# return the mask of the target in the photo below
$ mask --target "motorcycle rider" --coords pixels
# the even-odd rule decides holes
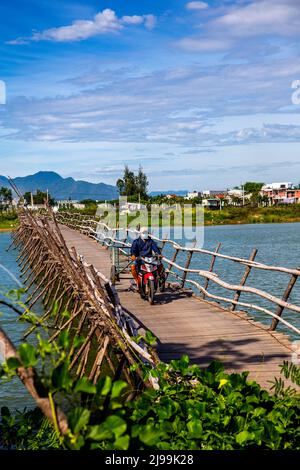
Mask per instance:
[[[161,252],[159,248],[155,242],[149,235],[148,228],[143,226],[140,230],[140,234],[138,238],[133,241],[131,248],[131,258],[133,262],[131,266],[131,272],[138,288],[140,280],[138,273],[141,262],[139,257],[151,257],[153,254],[153,252],[160,256]]]

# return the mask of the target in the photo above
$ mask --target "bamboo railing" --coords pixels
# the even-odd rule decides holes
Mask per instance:
[[[156,379],[150,377],[145,380],[141,365],[146,364],[154,368],[158,361],[156,353],[142,339],[147,330],[139,320],[121,305],[117,292],[111,282],[91,265],[87,264],[74,248],[68,249],[54,216],[33,216],[28,210],[24,210],[20,216],[20,225],[13,235],[13,247],[19,250],[18,261],[28,296],[26,301],[27,311],[33,309],[37,302],[43,302],[44,312],[38,323],[29,328],[23,337],[26,338],[41,325],[46,325],[50,332],[49,341],[54,341],[63,330],[69,331],[73,340],[80,335],[85,339],[77,351],[71,347],[70,358],[70,369],[79,377],[88,376],[95,384],[103,370],[110,370],[114,381],[122,376],[131,384],[133,395],[144,387],[157,388]],[[70,312],[68,316],[62,315],[66,311]]]
[[[154,240],[161,244],[163,259],[166,268],[167,278],[174,277],[179,283],[179,287],[183,288],[188,284],[198,291],[202,298],[224,303],[228,305],[227,309],[233,311],[238,307],[244,310],[256,311],[267,315],[272,318],[269,330],[275,331],[279,323],[300,336],[300,329],[289,321],[282,318],[284,310],[300,314],[300,306],[294,304],[289,301],[292,291],[300,275],[300,269],[269,265],[255,261],[257,250],[253,250],[249,259],[231,256],[221,253],[219,244],[215,251],[194,247],[185,247],[170,239],[162,239],[152,236]],[[128,228],[111,228],[98,218],[75,213],[60,212],[55,215],[58,222],[78,231],[94,239],[108,247],[117,247],[124,256],[128,256],[128,251],[131,245],[127,241],[127,236],[123,242],[118,237],[118,232],[125,232],[136,236],[139,231]],[[245,285],[252,270],[262,270],[266,272],[279,273],[289,276],[288,284],[281,298],[258,288]],[[220,278],[214,270],[215,260],[225,260],[246,268],[239,284],[232,284]],[[209,270],[190,268],[192,260],[196,255],[212,257]],[[255,297],[262,299],[275,306],[274,311],[259,304],[240,300],[241,295],[250,294]],[[229,292],[233,292],[233,296],[224,296],[208,291],[211,283]],[[179,253],[186,253],[186,258],[184,266],[176,262]],[[171,259],[164,256],[166,246],[172,247],[173,255]],[[189,274],[193,275],[197,280],[189,278]]]

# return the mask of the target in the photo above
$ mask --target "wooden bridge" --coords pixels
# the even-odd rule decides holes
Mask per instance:
[[[250,377],[266,388],[270,388],[275,376],[280,376],[280,365],[285,361],[290,361],[293,350],[292,344],[288,337],[282,333],[275,331],[278,323],[282,322],[296,333],[300,333],[297,328],[282,318],[284,307],[300,313],[300,308],[287,301],[300,273],[298,270],[266,266],[254,261],[255,251],[249,261],[233,258],[214,252],[206,252],[212,256],[210,269],[206,271],[189,269],[192,254],[197,250],[190,249],[187,254],[187,261],[184,268],[176,264],[176,257],[180,248],[176,247],[172,260],[165,258],[170,273],[180,279],[180,290],[170,283],[166,291],[156,295],[156,303],[151,306],[130,288],[130,274],[122,275],[120,281],[115,286],[123,308],[133,313],[140,322],[154,333],[158,339],[157,350],[160,358],[165,361],[177,358],[187,353],[193,362],[205,367],[214,359],[221,361],[229,372],[250,371]],[[58,216],[61,232],[69,250],[75,249],[83,258],[87,265],[92,264],[96,270],[101,271],[106,277],[110,277],[111,265],[111,258],[108,247],[114,239],[108,230],[102,241],[102,245],[96,240],[102,239],[96,229],[97,222],[88,217],[76,217],[67,214]],[[283,272],[291,276],[286,291],[281,299],[277,298],[257,289],[245,286],[247,279],[252,268]],[[245,265],[246,270],[239,286],[231,286],[218,278],[213,272],[214,263],[216,256],[227,258]],[[256,294],[278,305],[275,313],[257,305],[240,302],[240,295],[242,291]],[[238,305],[251,307],[272,316],[271,327],[254,320],[244,311],[236,310]],[[224,298],[208,292],[209,280],[221,285],[225,283],[227,288],[234,291],[234,297]],[[205,278],[205,285],[201,287],[196,281],[187,279],[188,272],[195,272]],[[196,285],[202,292],[202,298],[195,295],[191,289],[183,288],[186,282]],[[208,296],[224,300],[230,303],[230,308],[224,308],[215,302],[207,301]],[[127,246],[126,241],[119,245],[121,252]],[[178,276],[178,269],[182,269],[183,275]],[[172,271],[172,267],[178,268],[176,273]]]
[[[123,275],[115,287],[109,280],[112,265],[110,250],[128,259],[128,249],[127,234],[137,230],[125,229],[126,237],[121,241],[119,228],[110,228],[97,218],[65,213],[54,214],[50,209],[46,214],[33,214],[24,207],[20,212],[20,225],[13,235],[12,246],[20,251],[17,258],[28,295],[24,312],[9,304],[18,315],[30,312],[38,301],[43,301],[44,313],[25,333],[25,338],[42,325],[49,333],[49,342],[54,341],[62,332],[68,331],[70,340],[69,367],[77,377],[87,377],[96,384],[101,373],[110,374],[114,382],[123,376],[130,386],[129,400],[134,398],[144,387],[157,388],[159,384],[151,372],[156,366],[160,359],[166,361],[188,354],[192,362],[206,367],[213,360],[220,360],[229,372],[249,371],[251,379],[255,380],[265,388],[269,388],[275,377],[280,375],[280,365],[285,361],[291,361],[294,350],[288,336],[275,330],[279,323],[299,335],[300,331],[294,323],[283,318],[284,309],[300,314],[300,306],[290,303],[289,298],[300,274],[300,270],[296,269],[265,265],[255,261],[257,250],[253,251],[249,260],[225,255],[219,252],[220,244],[213,253],[204,249],[183,247],[171,240],[160,240],[162,251],[168,244],[174,251],[170,260],[163,251],[167,276],[175,278],[177,283],[168,281],[167,290],[157,295],[155,305],[150,305],[130,289],[130,274]],[[260,289],[246,285],[250,272],[256,269],[288,275],[289,281],[281,299]],[[53,404],[37,382],[34,369],[25,369],[21,367],[17,371],[20,378],[45,415],[53,422]],[[216,258],[238,264],[244,268],[243,276],[238,285],[233,285],[220,278],[214,270]],[[4,331],[0,328],[1,353],[5,359],[18,356],[16,349]],[[251,303],[241,300],[241,293],[263,298],[276,307],[275,311],[261,306],[261,302]],[[191,268],[192,256],[207,256],[211,258],[209,269]],[[260,312],[271,317],[272,321],[269,326],[253,320],[246,312],[247,310]],[[62,435],[68,431],[68,423],[63,411],[57,407],[57,423]],[[157,352],[150,347],[145,339],[146,330],[152,331],[157,339]],[[227,298],[210,289],[211,283],[235,294]],[[176,256],[181,252],[187,256],[183,267]],[[193,286],[194,290],[185,288],[188,284]],[[195,288],[199,291],[200,295],[195,295]]]

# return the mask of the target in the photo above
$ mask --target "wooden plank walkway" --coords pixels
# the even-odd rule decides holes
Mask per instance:
[[[291,344],[287,336],[280,333],[267,331],[268,327],[252,320],[247,314],[230,312],[216,305],[196,298],[189,293],[177,292],[169,290],[162,294],[157,294],[156,303],[152,306],[147,302],[141,299],[139,295],[129,290],[130,278],[127,274],[116,286],[122,305],[137,316],[159,339],[158,350],[160,358],[164,361],[178,358],[183,354],[188,354],[192,362],[206,367],[214,359],[222,361],[228,372],[240,372],[246,370],[250,372],[250,378],[255,380],[266,388],[270,388],[270,383],[275,377],[280,375],[279,365],[285,360],[291,361]],[[68,248],[74,247],[87,263],[91,264],[109,278],[111,265],[109,252],[98,243],[84,235],[65,226],[60,227]]]

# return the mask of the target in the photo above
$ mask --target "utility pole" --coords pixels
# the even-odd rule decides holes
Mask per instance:
[[[31,191],[31,205],[33,209],[34,202],[33,198],[33,194]]]
[[[242,204],[244,207],[245,203],[245,196],[244,185],[243,184],[241,185],[242,191]]]

